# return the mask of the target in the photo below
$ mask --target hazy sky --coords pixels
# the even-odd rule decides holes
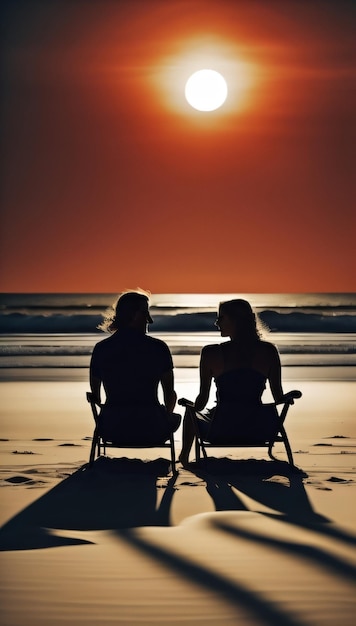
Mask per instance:
[[[356,175],[356,2],[340,0],[229,0],[125,0],[16,1],[2,2],[2,70],[1,127],[2,134],[0,291],[115,292],[139,286],[155,292],[310,292],[355,291]],[[217,69],[227,78],[229,94],[225,105],[213,113],[196,112],[184,99],[184,84],[191,73],[200,68]]]

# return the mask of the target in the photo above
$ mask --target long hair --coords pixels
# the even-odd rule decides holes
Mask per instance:
[[[138,288],[137,290],[128,290],[120,294],[120,295],[110,308],[108,308],[104,314],[104,319],[102,323],[97,328],[104,331],[114,332],[120,328],[124,328],[128,326],[134,317],[137,311],[141,308],[143,304],[149,304],[150,292]]]
[[[249,344],[261,340],[264,328],[261,322],[253,310],[249,302],[242,299],[235,299],[220,303],[220,308],[226,315],[232,319],[235,324],[237,337],[239,341],[245,344]]]

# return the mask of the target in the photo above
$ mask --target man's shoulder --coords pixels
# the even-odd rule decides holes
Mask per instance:
[[[112,340],[113,336],[111,335],[107,337],[105,337],[97,342],[94,346],[94,351],[97,352],[104,350],[112,344]]]
[[[166,343],[162,340],[157,338],[150,335],[144,335],[144,341],[148,344],[146,345],[152,346],[153,349],[158,349],[165,350],[169,349],[167,343]]]
[[[168,345],[160,339],[145,334],[132,336],[116,333],[109,336],[96,343],[94,347],[94,352],[98,354],[117,349],[117,347],[123,344],[127,346],[132,346],[133,349],[139,349],[140,345],[144,345],[149,350],[153,352],[161,352],[169,351]]]

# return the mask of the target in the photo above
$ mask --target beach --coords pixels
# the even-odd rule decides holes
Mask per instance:
[[[87,468],[93,424],[85,393],[88,388],[85,369],[77,376],[68,372],[35,381],[36,375],[3,377],[1,413],[1,620],[2,626],[84,624],[172,625],[229,624],[267,625],[348,625],[354,623],[356,555],[356,428],[355,417],[356,377],[353,367],[284,367],[284,390],[300,389],[304,395],[290,409],[286,426],[298,472],[290,471],[282,444],[275,444],[276,462],[269,460],[264,449],[211,449],[205,466],[192,463],[188,469],[178,465],[178,476],[171,476],[168,449],[110,450],[110,458],[97,458],[92,469]],[[198,381],[196,368],[175,368],[177,396],[194,397]],[[176,453],[180,452],[181,432],[176,432]]]
[[[0,266],[0,626],[354,626],[356,619],[356,320],[355,257],[356,2],[348,0],[89,0],[2,0],[1,7],[2,42],[0,127],[2,132]],[[215,379],[222,411],[208,414],[227,420],[209,432],[232,428],[228,447],[207,447],[208,459],[196,460],[194,444],[188,463],[182,444],[182,423],[174,434],[177,471],[172,471],[172,447],[120,448],[109,446],[93,461],[91,453],[98,433],[87,396],[107,406],[107,419],[130,420],[134,435],[158,437],[150,418],[164,418],[155,397],[171,411],[175,396],[171,383],[172,360],[177,398],[190,400],[205,412],[217,406]],[[265,404],[297,389],[285,423],[288,438],[269,449],[262,416],[274,414],[272,409],[258,411],[259,422],[249,418],[261,399]],[[264,447],[230,447],[235,419],[239,437],[263,436]],[[132,290],[146,296],[137,307],[119,298]],[[94,351],[96,344],[118,330],[117,338]],[[214,344],[232,340],[233,344],[220,348]],[[174,408],[184,418],[183,404]],[[282,389],[277,350],[282,364]]]

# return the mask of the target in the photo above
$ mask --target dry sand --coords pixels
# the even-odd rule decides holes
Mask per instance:
[[[111,459],[98,458],[92,470],[86,469],[93,426],[85,399],[86,382],[3,382],[1,413],[1,594],[2,626],[43,626],[120,624],[134,625],[286,625],[350,626],[355,622],[356,522],[356,424],[355,415],[356,381],[337,376],[339,380],[313,380],[313,368],[304,368],[302,377],[289,370],[285,390],[300,388],[304,395],[291,410],[286,424],[299,474],[289,471],[282,448],[275,448],[279,462],[268,461],[264,450],[213,449],[208,463],[203,469],[192,464],[191,471],[180,468],[177,477],[170,476],[167,450],[115,450]],[[183,371],[177,374],[178,394],[194,398],[197,382]],[[178,431],[176,448],[180,451],[180,435]]]

